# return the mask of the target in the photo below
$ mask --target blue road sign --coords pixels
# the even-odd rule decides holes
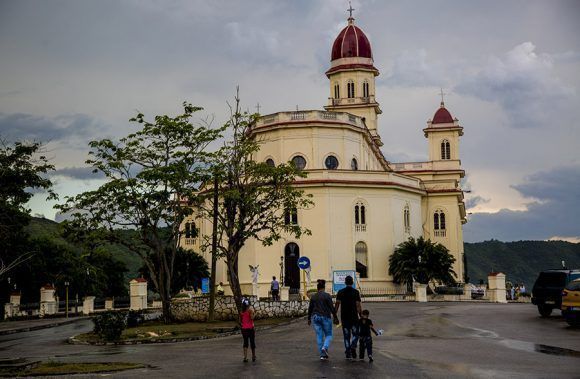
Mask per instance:
[[[304,270],[309,268],[310,266],[310,260],[308,257],[304,256],[303,256],[299,258],[297,263],[299,268]]]
[[[206,294],[210,292],[209,289],[209,278],[202,278],[202,279],[201,285],[202,293]]]

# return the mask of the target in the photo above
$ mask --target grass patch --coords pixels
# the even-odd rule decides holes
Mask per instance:
[[[201,322],[194,322],[167,324],[155,321],[156,322],[147,322],[135,328],[128,328],[124,330],[121,336],[121,341],[167,340],[168,339],[202,337],[214,337],[226,332],[234,331],[238,326],[237,322],[233,321]],[[256,327],[265,326],[276,325],[289,322],[292,318],[269,318],[265,319],[255,320]],[[103,342],[97,335],[91,332],[78,335],[74,338],[78,340],[91,343]]]
[[[118,371],[141,368],[145,367],[145,365],[136,363],[120,362],[83,363],[69,363],[53,361],[49,361],[40,363],[31,368],[23,370],[18,370],[7,372],[5,371],[0,374],[2,376],[31,376],[54,375],[67,375],[93,373],[97,373]]]

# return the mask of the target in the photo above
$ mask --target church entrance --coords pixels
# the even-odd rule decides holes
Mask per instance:
[[[290,288],[290,293],[299,293],[300,287],[300,270],[298,266],[298,260],[300,256],[299,246],[295,243],[288,243],[285,248],[285,260],[284,262],[285,268],[284,285]]]

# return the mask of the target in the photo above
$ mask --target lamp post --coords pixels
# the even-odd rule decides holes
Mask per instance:
[[[69,287],[70,283],[67,281],[64,282],[65,288],[65,317],[68,318],[69,316]]]

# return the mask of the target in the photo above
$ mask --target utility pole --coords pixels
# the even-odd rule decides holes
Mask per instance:
[[[213,202],[213,213],[212,236],[212,254],[210,286],[210,297],[209,310],[208,321],[214,321],[214,314],[216,290],[215,288],[216,276],[217,252],[217,239],[218,205],[218,179],[217,170],[214,170]]]

